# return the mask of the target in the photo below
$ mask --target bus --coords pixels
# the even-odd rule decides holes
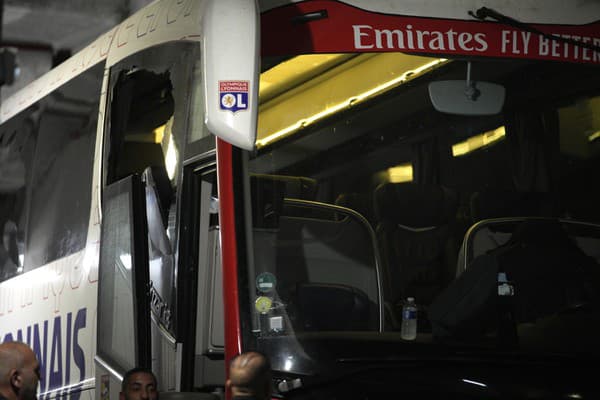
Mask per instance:
[[[0,341],[23,341],[31,346],[41,363],[40,399],[118,399],[123,373],[136,365],[151,368],[158,378],[161,397],[224,398],[227,363],[240,351],[260,351],[269,357],[273,371],[273,398],[299,399],[338,397],[362,399],[385,395],[457,398],[597,398],[599,391],[588,369],[599,361],[600,227],[598,176],[600,157],[600,8],[599,2],[430,0],[367,1],[363,0],[156,0],[2,103],[0,114]]]

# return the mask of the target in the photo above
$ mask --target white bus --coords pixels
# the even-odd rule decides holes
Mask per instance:
[[[310,398],[329,396],[364,398],[380,395],[519,397],[532,393],[569,398],[594,397],[599,393],[587,376],[586,362],[598,362],[600,226],[597,170],[600,160],[600,4],[595,2],[525,1],[341,1],[162,0],[152,3],[1,104],[0,115],[0,341],[20,340],[31,345],[41,364],[40,398],[117,398],[123,373],[134,366],[150,367],[157,374],[162,395],[179,392],[198,397],[221,397],[227,362],[240,351],[258,350],[270,356],[276,397]],[[402,310],[409,296],[414,298],[418,312]],[[409,336],[402,329],[416,318],[417,329]]]

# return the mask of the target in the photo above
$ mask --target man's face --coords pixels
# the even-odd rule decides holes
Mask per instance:
[[[21,378],[21,386],[19,392],[19,400],[37,400],[37,390],[40,377],[40,366],[34,353],[29,350],[24,356],[23,363],[23,367],[18,370]]]
[[[121,392],[120,396],[120,400],[157,400],[158,394],[155,381],[152,375],[144,372],[138,372],[131,375],[124,392]]]

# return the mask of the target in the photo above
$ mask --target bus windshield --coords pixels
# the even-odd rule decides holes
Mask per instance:
[[[250,346],[270,354],[274,370],[300,374],[319,374],[340,360],[449,357],[458,354],[589,356],[598,351],[597,338],[600,331],[600,219],[597,172],[600,165],[600,79],[597,66],[526,60],[445,59],[396,53],[370,54],[313,55],[263,59],[256,151],[246,153],[248,236],[247,294],[240,294],[252,332],[247,338]],[[444,112],[433,106],[430,83],[450,80],[466,82],[468,71],[472,81],[493,83],[505,89],[502,109],[491,113]],[[403,331],[403,319],[417,317],[416,338]],[[407,299],[413,297],[417,312],[406,311]],[[497,96],[482,89],[478,96]]]

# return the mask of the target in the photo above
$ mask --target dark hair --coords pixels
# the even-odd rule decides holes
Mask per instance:
[[[137,367],[132,369],[131,369],[124,374],[122,383],[121,388],[121,392],[125,392],[130,380],[131,376],[137,373],[144,373],[148,374],[152,376],[156,387],[157,381],[156,377],[152,371],[150,369],[142,367]]]

